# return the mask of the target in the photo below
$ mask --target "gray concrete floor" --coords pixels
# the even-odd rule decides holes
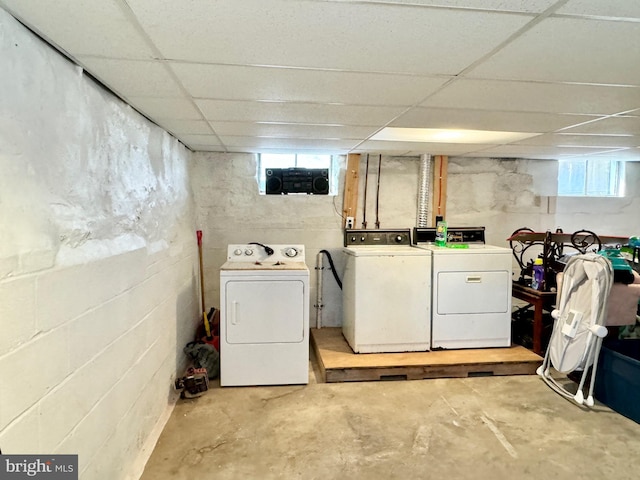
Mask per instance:
[[[313,360],[309,386],[221,388],[215,385],[201,398],[179,401],[145,469],[142,480],[187,479],[436,479],[609,479],[636,479],[640,447],[640,425],[597,403],[592,409],[581,408],[557,395],[536,376],[491,377],[410,381],[323,384]]]

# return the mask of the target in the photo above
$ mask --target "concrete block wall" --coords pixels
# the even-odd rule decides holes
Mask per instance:
[[[339,162],[339,194],[335,196],[291,195],[259,195],[257,180],[257,154],[225,154],[196,152],[193,156],[191,175],[197,211],[197,224],[204,231],[205,296],[210,306],[219,306],[219,267],[224,263],[228,244],[254,241],[269,244],[303,244],[306,248],[306,261],[310,270],[311,298],[310,325],[316,325],[316,256],[321,249],[329,250],[341,279],[344,270],[342,216],[342,195],[344,184],[346,156],[341,156]],[[383,156],[380,176],[379,217],[381,228],[405,228],[415,224],[418,183],[419,159]],[[322,324],[326,326],[340,325],[342,315],[341,292],[330,270],[328,261],[324,257],[323,284],[323,300]],[[370,160],[367,201],[367,216],[368,228],[375,228],[378,156],[371,155]],[[360,170],[360,192],[364,191],[366,156],[362,155]],[[364,197],[361,193],[356,226],[361,228]]]
[[[200,318],[197,251],[194,209],[188,169],[189,152],[176,140],[84,76],[83,72],[36,38],[0,8],[0,64],[4,65],[0,81],[0,372],[0,447],[4,453],[79,454],[80,479],[114,479],[137,478],[176,399],[172,379],[183,372],[186,362],[181,347],[191,339]]]
[[[345,267],[341,251],[343,239],[340,216],[344,184],[344,158],[341,164],[339,191],[336,197],[312,196],[262,196],[258,195],[256,156],[251,154],[196,153],[193,157],[192,181],[197,207],[197,223],[205,232],[205,273],[206,295],[212,305],[219,305],[219,267],[224,263],[227,244],[254,241],[268,243],[303,243],[307,249],[307,263],[311,272],[311,325],[315,326],[316,262],[315,255],[321,248],[332,252],[340,278]],[[640,198],[638,172],[640,164],[627,164],[627,198],[581,200],[557,198],[557,162],[544,160],[461,158],[450,157],[449,161],[446,217],[450,225],[486,227],[488,243],[508,247],[507,239],[514,230],[525,227],[543,231],[561,227],[567,232],[580,227],[622,235],[640,231],[636,211]],[[416,157],[397,157],[383,156],[380,181],[379,216],[381,228],[412,227],[416,225],[416,216],[420,159]],[[342,319],[342,295],[325,263],[323,274],[323,326],[340,326]],[[375,228],[375,214],[378,155],[370,155],[367,219],[368,228]],[[361,228],[363,219],[365,154],[360,165],[359,204],[355,227]]]
[[[449,158],[446,215],[449,225],[474,226],[486,226],[486,243],[507,247],[506,239],[517,229],[527,227],[539,231],[556,228],[553,207],[557,193],[557,161],[513,159],[456,158]]]

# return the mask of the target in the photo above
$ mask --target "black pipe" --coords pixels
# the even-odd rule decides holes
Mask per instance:
[[[379,212],[379,199],[380,185],[381,163],[381,159],[382,155],[380,153],[379,158],[378,172],[377,181],[376,206],[376,221],[375,223],[376,229],[380,229]]]
[[[320,253],[322,253],[326,255],[329,261],[330,267],[334,277],[340,289],[342,290],[342,283],[338,276],[330,253],[326,250],[322,249],[324,250],[320,250]]]
[[[367,224],[366,220],[367,198],[368,177],[369,163],[369,154],[367,154],[366,159],[365,179],[364,190],[364,198],[363,213],[363,217],[362,228],[366,230]]]

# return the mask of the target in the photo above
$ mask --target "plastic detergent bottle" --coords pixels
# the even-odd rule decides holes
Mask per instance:
[[[533,265],[533,271],[531,287],[536,290],[542,290],[543,286],[544,270],[543,263],[543,259],[539,258],[536,258]]]
[[[436,230],[435,243],[436,246],[446,246],[447,236],[447,224],[445,220],[441,220],[437,222]]]

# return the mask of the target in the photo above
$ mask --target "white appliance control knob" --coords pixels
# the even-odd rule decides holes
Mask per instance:
[[[361,236],[360,241],[363,242],[365,241],[365,236]]]
[[[397,235],[395,238],[396,243],[401,243],[403,239],[404,238],[400,235]]]
[[[241,249],[235,249],[233,253],[237,256],[242,255],[242,253],[243,253]]]
[[[249,249],[246,249],[244,252],[245,255],[248,256],[252,256],[253,254],[253,250]]]
[[[292,258],[297,256],[298,252],[299,251],[295,248],[292,247],[288,248],[284,252],[286,256]]]

